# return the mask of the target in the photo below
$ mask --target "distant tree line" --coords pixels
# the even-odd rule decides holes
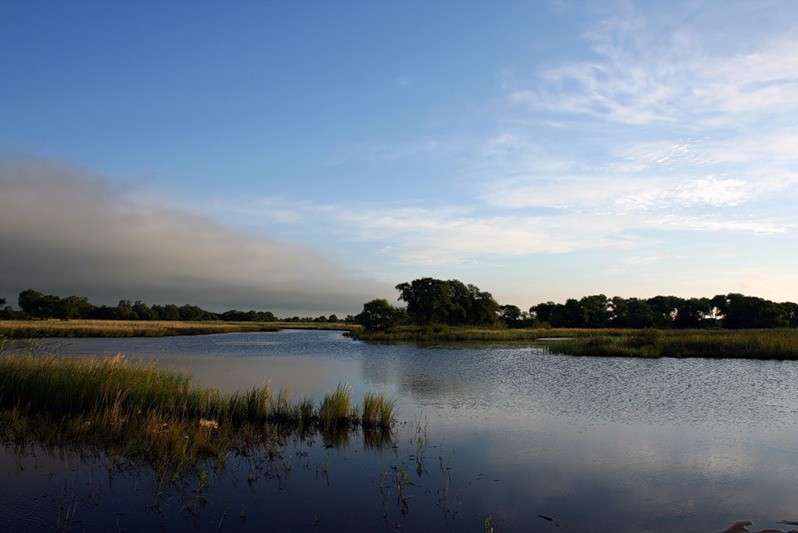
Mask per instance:
[[[221,313],[215,313],[193,305],[178,306],[173,304],[150,306],[140,300],[133,302],[129,300],[120,300],[116,306],[97,306],[90,303],[87,297],[75,296],[62,297],[46,294],[30,289],[20,293],[18,298],[19,312],[6,305],[6,300],[0,297],[0,318],[9,319],[46,319],[51,318],[67,320],[76,319],[145,320],[184,321],[208,321],[213,320],[234,321],[270,322],[280,320],[271,311],[247,311],[231,310]],[[312,322],[338,322],[337,315],[314,317],[290,317],[285,321]]]
[[[696,328],[724,328],[728,329],[798,327],[798,304],[791,302],[778,303],[761,298],[734,293],[707,298],[682,298],[674,296],[656,296],[648,299],[615,297],[609,298],[602,294],[583,297],[579,300],[569,299],[563,304],[548,302],[531,307],[529,311],[529,318],[552,327],[580,327],[595,328],[608,327],[641,328],[649,327],[679,329]]]
[[[765,299],[734,293],[706,298],[682,298],[674,296],[656,296],[648,299],[615,297],[609,298],[602,294],[567,300],[563,303],[546,302],[535,305],[525,311],[514,305],[499,305],[489,293],[456,280],[447,281],[431,278],[423,278],[397,285],[398,300],[406,302],[406,307],[398,307],[383,299],[376,299],[364,304],[363,311],[353,319],[367,329],[387,329],[405,324],[424,326],[436,324],[456,326],[493,326],[500,324],[513,328],[535,327],[606,328],[725,328],[729,329],[798,327],[798,304],[791,302],[778,303]]]

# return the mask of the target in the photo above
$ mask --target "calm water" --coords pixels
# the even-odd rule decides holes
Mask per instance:
[[[351,384],[356,401],[371,389],[396,397],[399,416],[395,448],[373,449],[356,434],[339,447],[325,447],[322,441],[287,443],[281,460],[250,465],[232,457],[224,469],[212,473],[204,501],[198,502],[191,479],[182,486],[158,486],[148,471],[110,471],[104,458],[14,452],[9,446],[0,457],[0,530],[63,529],[89,530],[194,529],[216,530],[483,531],[486,517],[498,531],[719,531],[740,518],[754,520],[756,529],[779,527],[778,520],[798,518],[798,363],[770,361],[576,358],[546,354],[534,347],[459,349],[425,349],[401,345],[376,345],[350,340],[337,332],[287,331],[278,332],[146,339],[74,339],[59,348],[63,354],[126,355],[191,373],[196,384],[215,386],[227,392],[271,381],[274,388],[287,387],[291,393],[321,395],[342,383]],[[409,483],[399,495],[395,485],[404,469]],[[258,475],[252,484],[245,479],[253,469]],[[424,451],[420,462],[417,457],[419,437]]]

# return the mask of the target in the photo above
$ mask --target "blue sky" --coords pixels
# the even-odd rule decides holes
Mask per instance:
[[[0,3],[0,224],[0,296],[14,302],[20,290],[87,295],[97,304],[140,298],[150,303],[193,303],[215,309],[257,308],[285,314],[354,313],[371,297],[397,297],[393,285],[424,276],[461,279],[524,309],[539,302],[595,294],[647,297],[667,293],[685,297],[737,292],[783,301],[798,301],[796,236],[798,180],[798,4],[791,1],[551,2],[10,2]]]

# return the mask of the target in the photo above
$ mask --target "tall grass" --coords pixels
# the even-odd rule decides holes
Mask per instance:
[[[358,339],[382,342],[410,342],[425,346],[435,345],[504,344],[530,343],[547,345],[551,352],[561,354],[624,357],[691,357],[779,359],[789,360],[798,359],[798,328],[782,329],[770,329],[722,330],[718,329],[696,330],[629,329],[609,328],[566,328],[536,329],[478,328],[435,326],[426,327],[406,326],[386,331],[355,331],[347,334]]]
[[[198,322],[180,321],[141,321],[119,320],[88,320],[0,320],[0,336],[19,339],[26,338],[61,337],[151,337],[239,332],[278,331],[278,327],[271,323],[207,321]]]
[[[334,392],[325,394],[318,411],[318,416],[321,427],[324,431],[329,431],[341,427],[348,427],[353,421],[358,419],[359,412],[351,407],[351,389],[346,385],[339,385]]]
[[[766,329],[759,330],[628,330],[622,333],[600,335],[590,338],[579,338],[549,343],[549,350],[554,353],[575,355],[645,357],[667,357],[740,358],[793,360],[798,359],[798,329]]]
[[[204,460],[222,460],[230,452],[266,445],[269,438],[296,430],[346,433],[362,427],[374,428],[373,422],[360,420],[359,406],[351,404],[351,390],[346,386],[340,386],[315,407],[313,398],[304,397],[297,402],[292,401],[285,388],[273,395],[269,384],[229,395],[222,395],[214,388],[193,387],[188,376],[158,369],[154,366],[130,362],[121,356],[104,360],[22,355],[0,355],[0,437],[20,441],[31,438],[47,446],[66,446],[82,443],[98,446],[108,453],[145,460],[161,471],[179,472],[195,468]],[[370,394],[371,401],[383,406],[383,412],[376,413],[379,429],[389,434],[394,420],[393,403],[378,394]]]
[[[151,337],[185,335],[194,335],[239,332],[277,331],[283,329],[351,330],[360,328],[353,324],[333,323],[297,322],[182,321],[94,320],[90,319],[68,320],[48,319],[50,320],[0,320],[0,337],[19,339],[28,338],[59,337]]]
[[[467,343],[508,343],[533,342],[540,338],[545,338],[554,336],[563,337],[588,337],[607,334],[613,334],[626,330],[612,329],[565,328],[552,329],[542,328],[522,328],[512,329],[501,326],[491,327],[460,327],[437,325],[430,326],[404,326],[388,330],[379,331],[355,330],[345,333],[350,337],[360,340],[384,342],[411,342],[425,345],[434,344]]]
[[[394,409],[395,407],[395,400],[387,398],[384,394],[372,393],[367,393],[363,400],[362,419],[362,424],[364,428],[384,427],[390,427],[395,417]]]

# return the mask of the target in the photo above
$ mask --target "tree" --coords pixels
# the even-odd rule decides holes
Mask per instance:
[[[9,319],[7,320],[13,319],[15,314],[13,308],[5,305],[7,301],[6,298],[0,298],[0,319]]]
[[[514,305],[500,305],[500,319],[503,323],[509,327],[517,327],[521,321],[522,312],[521,312],[520,308]]]
[[[172,304],[168,304],[163,306],[159,305],[153,305],[152,309],[156,314],[159,320],[174,321],[180,320],[180,313],[179,309],[176,305]]]
[[[554,327],[584,327],[587,322],[587,314],[578,300],[571,298],[566,300],[565,304],[562,308],[561,323]]]
[[[474,285],[470,284],[467,286],[468,292],[468,299],[465,305],[467,309],[467,323],[471,325],[494,325],[497,321],[497,316],[500,309],[499,305],[489,292],[482,291]]]
[[[158,317],[157,313],[152,310],[149,306],[140,300],[138,300],[132,305],[132,310],[137,316],[139,320],[156,320]]]
[[[425,325],[436,323],[445,324],[456,322],[456,316],[466,314],[464,309],[456,309],[451,299],[449,284],[444,281],[431,278],[421,278],[408,283],[403,283],[396,286],[400,293],[399,300],[407,302],[407,312],[412,322],[416,324]]]
[[[197,306],[187,304],[179,308],[179,312],[180,320],[187,321],[193,321],[214,320],[218,319],[218,315],[209,312]]]
[[[582,326],[592,328],[603,327],[608,326],[612,315],[610,311],[609,300],[603,293],[598,295],[586,296],[579,300],[579,304],[581,308],[581,314],[584,319]]]
[[[446,292],[441,281],[430,278],[423,278],[409,283],[405,282],[395,287],[400,293],[399,300],[407,302],[407,312],[412,322],[419,324],[428,324],[437,321],[443,321],[442,310]]]
[[[708,317],[712,316],[712,310],[713,306],[708,298],[691,298],[686,300],[682,299],[677,308],[675,320],[675,326],[679,328],[698,328],[703,327],[709,324]]]
[[[646,301],[651,309],[655,327],[664,328],[669,328],[674,327],[679,306],[683,300],[675,296],[656,296]]]
[[[405,320],[407,315],[405,309],[396,307],[392,305],[385,299],[375,299],[364,304],[363,311],[354,317],[355,322],[361,325],[366,329],[371,330],[383,330],[395,327],[402,324]]]
[[[494,324],[500,307],[490,293],[482,291],[474,285],[466,285],[458,280],[442,280],[430,278],[421,278],[408,283],[403,283],[396,286],[400,293],[399,300],[407,302],[407,312],[412,322],[419,325],[442,324],[455,326],[460,325],[475,325]]]
[[[56,316],[58,312],[58,308],[60,301],[59,297],[52,295],[45,295],[37,291],[29,289],[24,291],[19,294],[18,302],[21,310],[30,317],[44,319]]]
[[[95,307],[89,303],[88,298],[73,295],[60,300],[57,307],[56,316],[66,320],[81,318],[88,318]]]
[[[798,303],[790,302],[784,302],[780,304],[784,312],[784,316],[787,321],[790,327],[798,327]]]
[[[646,300],[635,298],[624,299],[616,296],[611,299],[612,313],[613,311],[612,325],[619,327],[638,328],[644,328],[653,326],[654,322],[654,317],[651,308]]]
[[[117,306],[114,314],[117,320],[137,320],[138,316],[133,309],[130,300],[120,300]]]
[[[710,302],[718,309],[724,327],[732,329],[747,328],[771,328],[788,326],[790,322],[790,317],[784,305],[760,298],[748,296],[736,293],[731,293],[725,296],[719,295],[714,297]]]
[[[558,304],[550,301],[544,303],[540,303],[530,308],[529,311],[530,315],[542,323],[551,325],[551,318]]]

